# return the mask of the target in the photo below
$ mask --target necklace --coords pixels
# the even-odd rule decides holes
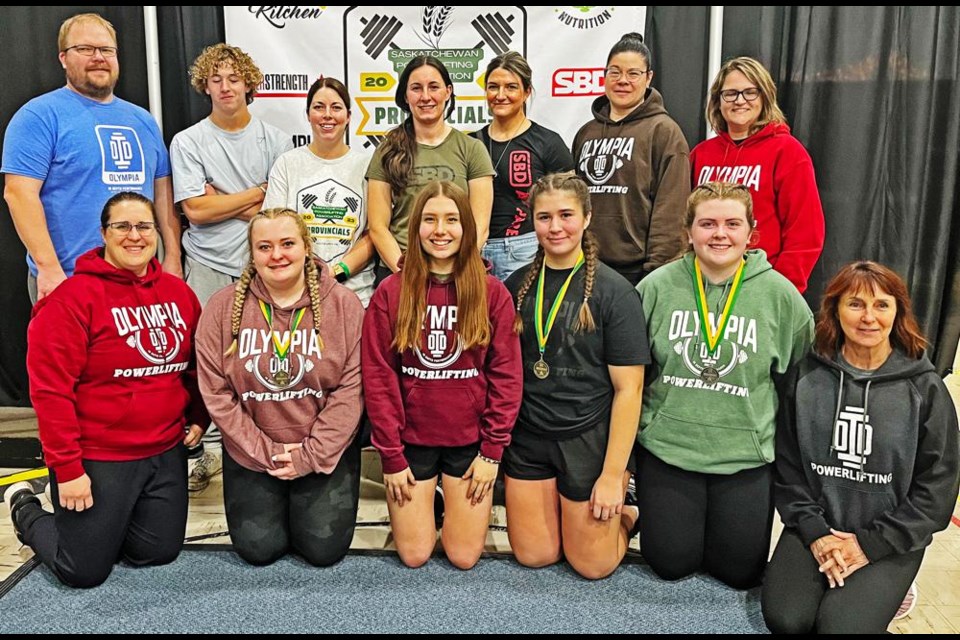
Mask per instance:
[[[506,141],[503,149],[499,157],[494,165],[494,177],[496,178],[499,174],[498,168],[501,161],[510,147],[513,140],[519,133],[527,121],[525,115],[510,137]],[[493,158],[493,151],[492,147],[493,139],[489,128],[487,131],[488,145],[488,152],[492,160]]]

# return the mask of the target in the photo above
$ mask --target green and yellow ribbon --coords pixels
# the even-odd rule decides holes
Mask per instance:
[[[540,356],[542,360],[548,338],[553,326],[562,301],[566,294],[573,277],[585,262],[582,250],[574,266],[553,302],[548,314],[546,326],[544,326],[543,319],[544,282],[545,278],[546,265],[541,268],[538,281],[535,302],[536,309],[535,314],[535,326]]]
[[[267,304],[262,300],[258,300],[260,309],[271,331],[271,335],[272,341],[276,355],[281,361],[285,360],[289,353],[292,342],[292,338],[299,326],[307,308],[303,307],[294,312],[292,316],[292,325],[286,336],[285,340],[281,341],[278,335],[278,332],[273,329],[272,319],[273,313],[272,305]]]
[[[743,280],[743,273],[746,262],[742,258],[733,280],[729,296],[728,296],[716,330],[714,331],[708,316],[708,307],[699,260],[694,258],[694,284],[697,295],[696,300],[700,323],[701,332],[709,350],[709,355],[713,355],[717,348],[721,337],[731,314]]]

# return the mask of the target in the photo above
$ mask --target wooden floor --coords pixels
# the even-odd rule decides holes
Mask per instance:
[[[896,633],[960,633],[960,526],[960,508],[956,508],[954,522],[946,530],[936,535],[933,543],[927,552],[917,580],[920,600],[912,615],[891,625],[889,631]],[[212,534],[225,534],[198,542],[229,544],[223,510],[221,476],[217,475],[203,492],[191,495],[187,538]],[[364,451],[364,477],[361,487],[361,497],[358,523],[385,523],[387,515],[382,486],[376,479],[378,475],[376,453]],[[32,551],[16,542],[5,506],[0,508],[0,579],[4,579],[32,556]],[[28,410],[0,409],[0,433],[3,437],[35,435],[35,420]],[[375,526],[358,526],[352,546],[359,549],[393,549],[388,525]],[[494,531],[488,535],[487,548],[491,551],[509,551],[506,533]],[[493,524],[506,524],[501,506],[494,509]],[[14,473],[14,469],[0,469],[0,475]]]

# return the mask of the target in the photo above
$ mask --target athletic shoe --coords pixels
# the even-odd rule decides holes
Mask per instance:
[[[222,461],[220,456],[214,451],[206,450],[200,458],[188,461],[191,466],[188,475],[188,490],[191,492],[197,492],[202,491],[207,488],[212,477],[222,472]]]
[[[908,617],[912,612],[916,606],[918,598],[918,591],[916,582],[913,582],[907,592],[905,597],[893,619],[898,620]]]

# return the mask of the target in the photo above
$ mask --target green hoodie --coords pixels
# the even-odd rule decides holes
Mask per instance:
[[[774,461],[774,439],[778,399],[773,380],[806,355],[813,341],[813,315],[795,287],[771,267],[763,250],[747,251],[743,282],[716,352],[710,357],[700,332],[694,284],[694,256],[692,252],[650,274],[636,287],[641,295],[654,363],[647,373],[638,441],[660,460],[688,471],[728,475]],[[715,327],[732,282],[704,284],[711,321]],[[701,380],[700,373],[710,365],[720,374],[720,380],[711,385]]]

